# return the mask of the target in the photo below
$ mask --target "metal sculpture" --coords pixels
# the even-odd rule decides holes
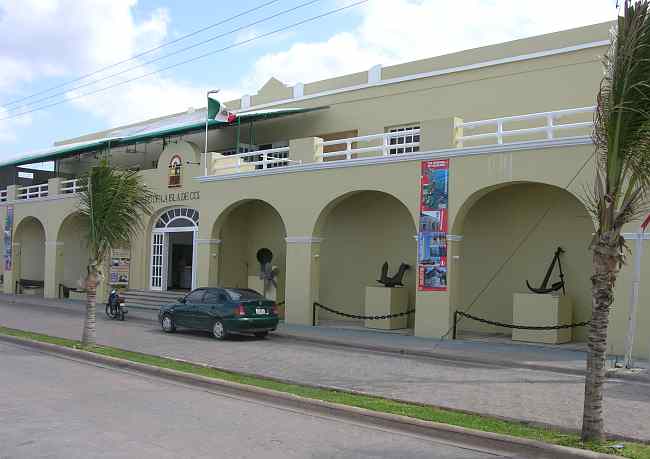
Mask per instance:
[[[377,281],[387,287],[403,286],[403,279],[405,274],[408,269],[410,269],[410,265],[402,262],[396,274],[391,277],[388,276],[388,262],[385,262],[382,266],[380,278]]]
[[[276,278],[278,274],[278,268],[270,264],[273,258],[273,254],[271,250],[267,248],[260,248],[255,256],[260,264],[260,272],[259,277],[264,283],[264,288],[263,295],[266,296],[272,285],[274,289],[277,289],[277,285]]]
[[[555,252],[553,259],[547,271],[540,287],[536,288],[531,286],[528,280],[526,280],[527,287],[533,292],[539,294],[548,294],[562,289],[563,294],[566,295],[565,286],[564,275],[561,264],[560,255],[566,252],[560,247],[558,247]],[[560,280],[554,283],[549,287],[547,287],[551,275],[557,262],[558,263]]]

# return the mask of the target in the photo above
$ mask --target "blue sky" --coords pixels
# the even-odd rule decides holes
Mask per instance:
[[[221,88],[225,99],[255,93],[269,77],[275,76],[285,83],[306,82],[368,68],[377,63],[386,65],[613,19],[616,13],[613,0],[464,0],[461,12],[458,3],[439,0],[373,0],[330,17],[149,77],[89,96],[79,96],[186,59],[355,2],[351,0],[319,0],[296,11],[226,36],[187,52],[150,64],[146,61],[301,4],[308,0],[279,0],[257,11],[178,43],[95,76],[100,78],[137,65],[142,66],[123,75],[93,84],[87,79],[17,104],[11,102],[61,84],[262,4],[270,0],[211,1],[149,0],[0,0],[0,28],[4,36],[0,44],[0,160],[50,146],[56,141],[131,122],[202,106],[206,89]],[[17,114],[55,102],[65,102],[21,117]],[[35,105],[35,99],[52,97]],[[74,86],[86,83],[86,87],[75,90]]]

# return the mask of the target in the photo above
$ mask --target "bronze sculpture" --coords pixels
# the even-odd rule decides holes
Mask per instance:
[[[408,269],[410,269],[410,265],[405,263],[401,263],[397,273],[391,277],[388,276],[388,262],[385,262],[382,266],[380,278],[377,281],[387,287],[403,286],[403,279],[405,274]]]

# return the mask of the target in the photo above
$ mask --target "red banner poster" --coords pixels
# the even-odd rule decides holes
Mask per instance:
[[[423,161],[421,165],[420,216],[420,222],[418,234],[418,291],[447,291],[447,245],[448,223],[448,197],[449,159],[439,160]]]

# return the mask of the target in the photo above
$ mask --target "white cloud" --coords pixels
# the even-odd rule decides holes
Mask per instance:
[[[362,18],[360,25],[350,32],[337,33],[325,41],[296,43],[285,51],[267,54],[256,61],[254,69],[243,81],[243,86],[253,93],[272,75],[286,83],[307,82],[347,73],[366,70],[374,64],[387,65],[434,56],[495,43],[612,20],[616,17],[615,0],[466,0],[459,2],[436,0],[371,0],[360,11]]]
[[[170,21],[169,12],[163,8],[155,9],[145,20],[135,21],[134,12],[137,0],[0,0],[0,29],[3,35],[0,46],[0,95],[6,101],[20,98],[36,91],[30,84],[42,79],[47,82],[47,77],[57,77],[64,81],[126,59],[139,52],[159,45],[167,38]],[[204,102],[197,99],[203,91],[183,82],[159,76],[145,79],[97,95],[71,101],[74,107],[106,121],[112,125],[135,121],[184,110],[193,104],[200,106]],[[14,128],[24,126],[31,118],[21,117],[0,122],[0,141],[15,140]],[[131,61],[92,77],[99,78],[138,65],[138,61]],[[83,92],[89,92],[115,82],[112,78],[94,86],[90,86],[68,93],[68,97]],[[148,66],[123,75],[130,78],[152,70]],[[91,80],[83,80],[76,84],[84,84]],[[53,99],[43,103],[52,103],[57,99]],[[6,112],[0,118],[6,117]]]

